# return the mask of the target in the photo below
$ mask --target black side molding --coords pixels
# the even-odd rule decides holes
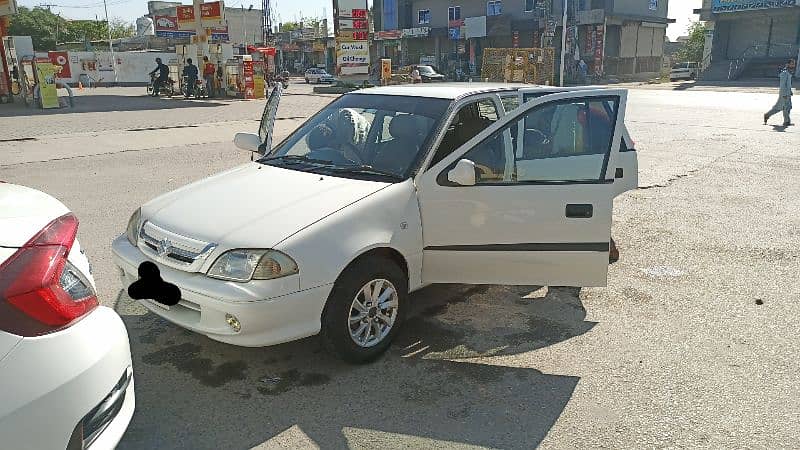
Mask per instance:
[[[610,247],[609,242],[569,242],[567,243],[528,243],[506,244],[457,245],[432,246],[424,247],[424,250],[441,251],[574,251],[597,252],[608,252]]]

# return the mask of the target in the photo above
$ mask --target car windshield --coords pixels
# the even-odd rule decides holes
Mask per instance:
[[[449,100],[432,98],[363,94],[347,94],[336,100],[310,119],[268,154],[259,160],[261,163],[310,172],[354,178],[400,181],[408,178],[420,157],[429,144],[430,139],[450,104]]]
[[[435,74],[435,72],[431,66],[418,66],[418,69],[421,74]]]
[[[688,63],[680,63],[672,66],[672,69],[684,69],[688,67]]]

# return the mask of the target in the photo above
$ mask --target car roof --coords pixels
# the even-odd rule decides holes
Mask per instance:
[[[375,87],[354,91],[350,94],[388,95],[422,97],[446,99],[455,100],[466,96],[491,92],[514,92],[522,88],[548,90],[558,89],[560,91],[595,89],[603,89],[603,86],[557,87],[525,84],[521,83],[463,82],[439,83],[409,84]]]

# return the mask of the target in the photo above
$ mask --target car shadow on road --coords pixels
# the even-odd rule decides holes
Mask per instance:
[[[410,315],[388,353],[374,363],[358,366],[346,364],[325,353],[316,337],[268,348],[244,348],[218,343],[175,326],[148,312],[121,292],[117,307],[129,330],[134,361],[137,410],[120,448],[250,448],[271,440],[281,446],[334,448],[383,446],[472,445],[500,448],[531,448],[541,442],[565,408],[580,377],[548,374],[535,369],[493,365],[491,356],[520,354],[561,342],[589,331],[595,324],[587,321],[578,288],[555,288],[441,285],[429,287],[411,295]]]
[[[157,98],[145,95],[140,96],[118,95],[92,94],[90,95],[82,95],[74,97],[74,107],[67,107],[51,109],[41,109],[37,107],[27,107],[23,104],[17,103],[3,106],[0,110],[0,117],[32,116],[98,112],[163,110],[172,109],[207,107],[217,107],[226,105],[225,100],[205,99],[186,99],[177,96],[172,98],[161,97]]]

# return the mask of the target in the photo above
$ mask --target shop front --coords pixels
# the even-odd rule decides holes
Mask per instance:
[[[715,17],[714,49],[713,53],[715,57],[731,60],[743,57],[750,58],[785,58],[796,56],[800,37],[800,3],[796,0],[762,1],[738,0],[712,0],[712,12]]]

